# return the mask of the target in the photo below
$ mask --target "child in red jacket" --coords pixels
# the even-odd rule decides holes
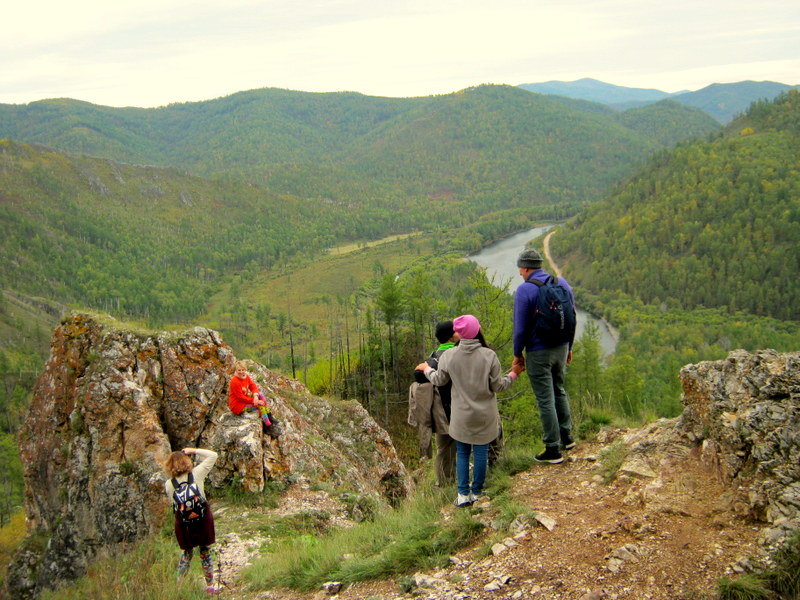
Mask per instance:
[[[256,409],[260,412],[262,420],[265,426],[270,427],[272,424],[266,399],[248,373],[246,366],[243,361],[238,361],[235,366],[235,371],[234,375],[231,379],[229,387],[229,407],[232,412],[237,415],[248,409]]]

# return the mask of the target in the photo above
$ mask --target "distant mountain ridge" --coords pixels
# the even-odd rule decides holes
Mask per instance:
[[[656,89],[626,87],[607,83],[591,78],[583,78],[572,82],[554,81],[539,83],[520,84],[519,87],[536,93],[582,99],[609,105],[636,102],[646,102],[650,103],[665,99],[673,95]]]
[[[570,82],[554,81],[539,83],[522,84],[518,87],[537,93],[560,96],[597,102],[622,110],[640,107],[669,98],[688,106],[701,109],[722,124],[727,124],[737,115],[743,113],[752,102],[759,100],[772,100],[782,93],[797,86],[769,81],[746,81],[724,84],[715,83],[699,90],[670,93],[655,89],[633,88],[615,85],[587,78]]]

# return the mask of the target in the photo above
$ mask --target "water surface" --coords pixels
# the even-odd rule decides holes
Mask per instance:
[[[526,246],[529,241],[538,237],[553,227],[552,224],[538,227],[512,235],[486,247],[479,252],[467,258],[486,268],[488,277],[495,285],[501,286],[510,281],[509,292],[513,294],[517,287],[523,283],[516,265],[516,260],[519,254]],[[607,354],[614,353],[616,346],[616,333],[606,321],[597,318],[578,307],[577,312],[577,322],[576,339],[580,337],[588,322],[594,322],[599,328],[601,349]]]

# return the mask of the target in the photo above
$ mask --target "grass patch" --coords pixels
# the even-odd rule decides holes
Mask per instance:
[[[273,518],[265,522],[258,526],[258,531],[273,538],[286,538],[299,535],[319,534],[327,530],[330,525],[330,521],[331,515],[323,511],[313,510],[309,510],[282,517]]]
[[[756,600],[776,598],[791,600],[800,599],[800,531],[795,531],[778,550],[773,553],[772,557],[774,565],[771,569],[755,574],[749,574],[733,579],[723,577],[718,582],[718,589],[720,600]]]
[[[469,543],[483,532],[483,526],[466,511],[456,511],[451,519],[444,524],[440,522],[442,505],[449,501],[449,491],[428,487],[420,488],[415,496],[394,510],[383,510],[375,516],[374,520],[361,523],[350,529],[337,531],[326,537],[307,535],[283,542],[270,554],[258,561],[244,574],[254,590],[281,587],[309,591],[330,579],[346,583],[394,576],[417,570],[443,566],[452,554]]]
[[[86,575],[75,582],[58,590],[45,592],[40,596],[40,600],[73,600],[77,598],[84,600],[199,600],[206,597],[199,556],[195,556],[188,575],[183,581],[176,581],[176,567],[181,552],[171,535],[168,540],[165,533],[145,542],[130,546],[126,552],[121,552],[118,556],[93,561]]]
[[[718,591],[720,600],[764,600],[778,597],[768,588],[765,581],[759,577],[751,575],[746,575],[733,579],[726,577],[721,578],[718,582]]]
[[[773,559],[775,566],[767,575],[770,587],[782,598],[800,599],[800,529],[789,537],[784,545],[773,554]]]
[[[501,457],[492,467],[490,476],[500,475],[502,474],[512,476],[530,469],[536,462],[534,458],[535,452],[534,447],[528,446],[514,446],[507,444]]]
[[[612,412],[601,409],[587,409],[580,420],[576,432],[577,436],[582,439],[591,439],[604,427],[610,425],[615,421]]]
[[[494,504],[503,503],[502,498],[510,488],[513,482],[513,475],[529,470],[535,462],[533,457],[536,453],[533,447],[526,445],[506,445],[502,455],[490,468],[484,488],[485,493],[492,499]]]
[[[628,454],[628,448],[622,441],[618,441],[606,447],[599,452],[598,472],[603,479],[603,483],[609,483],[614,480],[618,471]]]

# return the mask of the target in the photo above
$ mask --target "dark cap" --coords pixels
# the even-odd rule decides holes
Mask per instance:
[[[453,321],[444,321],[436,324],[435,331],[435,336],[437,340],[441,343],[445,343],[454,336]]]
[[[517,266],[521,268],[536,269],[541,268],[542,264],[542,256],[536,249],[528,248],[521,252],[517,260]]]

